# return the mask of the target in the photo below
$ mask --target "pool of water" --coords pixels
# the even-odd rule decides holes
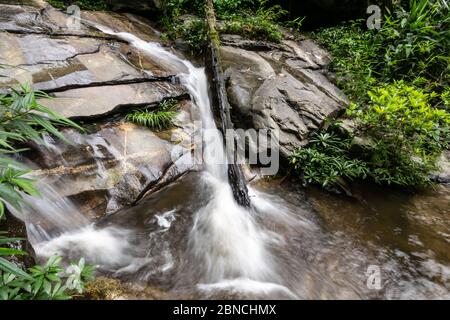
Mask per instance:
[[[268,252],[265,262],[275,273],[264,281],[256,281],[250,278],[236,277],[212,283],[204,282],[203,261],[192,255],[189,238],[195,214],[208,202],[211,192],[198,173],[192,173],[144,200],[137,206],[120,212],[101,221],[97,226],[103,228],[121,228],[127,245],[124,249],[123,263],[100,267],[102,272],[120,279],[160,288],[174,297],[209,298],[336,299],[450,299],[450,220],[449,215],[450,187],[440,186],[433,190],[417,194],[411,194],[394,190],[360,186],[356,187],[354,198],[334,195],[315,188],[302,189],[295,181],[263,180],[252,184],[250,191],[255,208],[253,214]]]

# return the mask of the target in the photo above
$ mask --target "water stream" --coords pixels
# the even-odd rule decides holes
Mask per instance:
[[[224,297],[229,298],[317,298],[420,297],[432,298],[436,296],[449,295],[449,270],[447,257],[436,257],[434,253],[423,253],[422,260],[428,268],[436,270],[432,277],[412,266],[405,267],[404,260],[412,254],[399,249],[391,251],[371,240],[366,243],[358,242],[349,235],[343,234],[339,226],[333,225],[327,230],[323,217],[314,212],[330,212],[327,207],[311,207],[303,191],[288,191],[276,183],[261,183],[249,188],[253,207],[247,210],[237,206],[228,183],[226,158],[222,138],[214,122],[209,98],[207,77],[203,68],[198,68],[155,43],[148,43],[129,33],[116,33],[104,27],[99,27],[103,32],[117,36],[146,54],[157,57],[164,64],[181,66],[186,72],[178,77],[188,91],[201,118],[203,129],[209,135],[203,139],[204,172],[190,174],[145,199],[136,207],[127,209],[104,219],[95,225],[82,215],[70,201],[58,198],[51,186],[41,185],[43,196],[40,200],[29,198],[29,203],[22,217],[26,222],[30,240],[39,256],[46,257],[56,253],[72,258],[85,256],[89,262],[98,264],[100,272],[129,281],[158,286],[177,295],[204,298]],[[382,290],[373,291],[366,286],[365,269],[371,264],[379,265],[387,271],[389,280]],[[398,292],[389,286],[389,284],[401,283],[405,289]],[[345,215],[341,208],[334,208],[336,215]],[[342,229],[354,222],[344,221]],[[449,230],[442,230],[447,238]]]

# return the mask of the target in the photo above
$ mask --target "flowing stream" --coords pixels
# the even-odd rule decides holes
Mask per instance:
[[[39,186],[44,196],[40,199],[28,198],[28,205],[21,218],[26,222],[30,240],[38,256],[47,257],[55,253],[74,258],[85,256],[89,262],[99,264],[99,271],[124,280],[159,286],[182,296],[208,298],[220,297],[289,298],[356,298],[379,297],[397,298],[412,295],[430,297],[430,292],[448,295],[449,269],[439,256],[429,255],[423,258],[426,267],[434,269],[440,280],[431,280],[422,274],[416,275],[417,268],[404,266],[400,256],[410,254],[397,250],[397,259],[389,252],[385,253],[371,242],[366,246],[341,233],[337,227],[324,230],[322,221],[306,203],[302,192],[292,193],[262,184],[249,189],[253,208],[247,210],[237,205],[228,182],[226,158],[223,141],[214,121],[209,98],[207,77],[203,68],[198,68],[155,43],[148,43],[129,33],[116,33],[104,27],[97,27],[104,32],[119,37],[146,54],[157,57],[163,64],[180,66],[187,71],[178,78],[188,90],[200,116],[204,132],[209,133],[203,140],[204,172],[188,175],[142,201],[137,207],[124,210],[94,225],[78,211],[70,201],[58,197],[57,192],[47,185]],[[366,269],[370,262],[388,268],[391,283],[402,283],[405,289],[399,293],[387,286],[383,290],[373,291],[366,287]],[[337,208],[336,215],[346,215]]]

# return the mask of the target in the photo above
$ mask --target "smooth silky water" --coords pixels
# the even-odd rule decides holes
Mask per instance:
[[[312,189],[306,192],[288,181],[283,183],[260,181],[249,187],[252,208],[248,210],[238,206],[234,200],[228,181],[223,141],[218,131],[203,141],[204,170],[200,173],[191,173],[143,200],[136,207],[125,209],[94,224],[85,217],[67,199],[59,199],[51,186],[42,185],[43,199],[29,199],[29,205],[21,216],[26,222],[30,240],[38,256],[45,257],[57,253],[70,258],[83,257],[99,266],[99,272],[128,281],[157,286],[176,297],[207,298],[268,298],[289,299],[338,298],[449,298],[450,259],[448,252],[450,237],[448,214],[449,190],[444,187],[432,195],[400,196],[385,197],[385,190],[381,201],[369,193],[358,200],[350,200]],[[178,77],[189,91],[205,130],[216,129],[209,99],[207,78],[203,68],[198,68],[155,43],[147,43],[129,33],[116,33],[104,27],[97,27],[104,32],[121,38],[146,54],[157,57],[161,64],[176,65],[186,72]],[[366,286],[366,270],[371,264],[381,267],[383,287],[378,291]],[[421,206],[417,207],[414,199],[425,199]],[[98,166],[99,176],[104,168]],[[444,201],[440,206],[435,201]]]

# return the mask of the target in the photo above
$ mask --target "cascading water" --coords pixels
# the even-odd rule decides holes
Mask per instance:
[[[113,35],[128,42],[146,55],[157,57],[158,62],[169,67],[175,65],[186,72],[179,75],[180,82],[187,88],[201,120],[204,170],[198,188],[200,196],[207,199],[205,204],[195,211],[192,228],[187,234],[188,239],[185,254],[189,263],[181,266],[180,274],[191,274],[193,281],[189,286],[196,284],[198,290],[205,292],[220,290],[233,290],[264,293],[277,291],[288,297],[297,297],[284,286],[269,246],[274,239],[273,235],[262,229],[256,221],[259,212],[241,207],[236,203],[228,180],[225,148],[221,133],[217,129],[212,113],[208,90],[208,83],[204,68],[197,68],[191,62],[182,59],[155,43],[148,43],[129,33],[118,33],[101,26],[95,26],[105,33]],[[42,197],[38,199],[27,197],[28,203],[23,209],[23,213],[15,213],[26,222],[30,240],[38,256],[47,257],[55,253],[72,258],[85,257],[88,261],[99,265],[100,269],[119,276],[138,273],[156,260],[163,260],[161,271],[173,269],[173,258],[166,245],[159,254],[163,258],[152,257],[153,252],[148,243],[159,245],[151,233],[142,252],[134,242],[137,238],[131,231],[109,225],[105,226],[94,225],[68,200],[59,196],[51,187],[41,183]],[[133,278],[146,281],[155,273],[153,269]],[[265,200],[255,193],[256,207],[264,206]],[[162,229],[155,233],[163,236],[171,225],[164,223]],[[101,175],[104,168],[101,163],[97,163],[98,174]],[[50,144],[52,150],[58,153],[58,148]],[[176,212],[171,209],[167,211],[173,216]],[[157,217],[166,217],[165,213],[160,213]],[[94,142],[91,147],[96,152]],[[157,223],[161,227],[160,218]]]
[[[271,256],[265,245],[263,234],[252,216],[252,212],[238,206],[234,199],[227,175],[227,161],[222,137],[215,124],[212,113],[208,90],[208,83],[204,68],[197,68],[191,62],[184,60],[169,52],[156,43],[148,43],[129,33],[117,33],[105,27],[96,26],[105,33],[114,35],[126,41],[144,53],[158,58],[161,63],[170,65],[174,64],[183,65],[188,72],[179,76],[181,82],[188,90],[201,116],[203,135],[203,160],[205,167],[203,178],[212,191],[211,199],[208,204],[196,213],[189,241],[192,254],[201,262],[197,265],[202,268],[203,281],[207,283],[213,283],[231,279],[242,278],[260,281],[272,281],[276,278]]]
[[[392,192],[386,197],[385,188],[366,204],[321,194],[309,194],[309,199],[294,184],[278,185],[277,180],[257,182],[258,192],[249,187],[253,208],[247,210],[237,205],[228,182],[226,160],[222,138],[215,125],[208,96],[208,85],[204,70],[178,57],[156,44],[145,42],[128,33],[116,33],[101,27],[104,32],[113,34],[131,43],[144,54],[154,56],[168,70],[184,70],[179,79],[189,91],[195,106],[192,110],[199,114],[202,121],[204,170],[200,178],[197,172],[190,173],[141,201],[135,206],[102,219],[95,225],[70,201],[61,197],[66,179],[59,175],[53,187],[40,180],[37,186],[43,196],[39,198],[26,197],[27,203],[21,212],[14,213],[26,222],[29,239],[39,257],[47,257],[55,253],[71,259],[85,257],[88,262],[99,265],[99,273],[144,285],[155,286],[178,298],[194,297],[207,298],[303,298],[308,299],[407,298],[440,298],[449,296],[448,281],[450,272],[448,266],[447,221],[443,218],[448,210],[449,189],[438,195],[413,197],[413,202],[405,201],[405,195]],[[120,161],[121,154],[110,148],[107,138],[100,135],[89,138],[85,135],[69,135],[68,139],[76,140],[77,146],[85,146],[88,153],[79,154],[82,161],[95,159],[91,172],[98,177],[98,182],[105,182],[110,176],[104,165],[104,149],[112,161]],[[380,265],[385,288],[376,292],[366,287],[366,270],[369,265]],[[62,147],[50,139],[46,139],[50,151],[63,157],[66,153]],[[436,236],[436,229],[445,236],[440,241]]]

